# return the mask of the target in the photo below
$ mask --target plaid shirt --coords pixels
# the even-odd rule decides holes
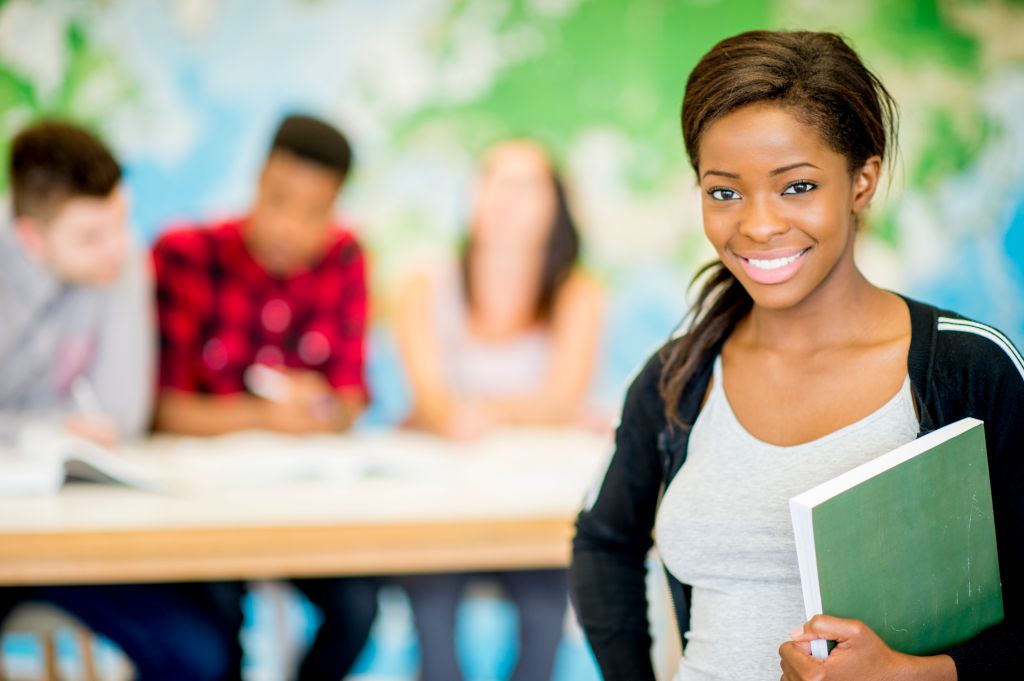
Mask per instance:
[[[242,237],[243,221],[235,220],[211,227],[173,230],[160,237],[153,250],[160,335],[160,387],[209,394],[230,394],[246,390],[243,378],[246,368],[257,362],[271,366],[311,369],[320,372],[336,390],[355,389],[368,397],[364,374],[364,339],[367,315],[367,300],[364,259],[356,240],[347,232],[337,231],[322,260],[312,268],[282,279],[268,273],[249,252]]]

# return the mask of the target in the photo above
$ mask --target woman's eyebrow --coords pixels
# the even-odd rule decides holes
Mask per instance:
[[[821,170],[819,167],[809,162],[800,162],[780,167],[770,171],[769,176],[775,176],[800,167],[809,167]],[[713,169],[709,169],[703,173],[702,178],[712,175],[720,176],[732,179],[740,179],[740,174]]]
[[[709,175],[715,175],[733,179],[738,179],[740,178],[739,174],[724,171],[709,169],[703,173],[702,178],[706,177]]]
[[[797,163],[777,168],[773,170],[768,174],[771,176],[775,176],[800,167],[810,167],[821,170],[819,167],[809,162],[799,162]]]

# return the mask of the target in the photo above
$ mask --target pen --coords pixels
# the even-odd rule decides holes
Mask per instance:
[[[94,416],[102,415],[103,410],[96,392],[87,378],[84,374],[80,374],[73,381],[71,385],[71,397],[77,408],[83,415]]]
[[[266,365],[260,364],[253,364],[246,369],[243,376],[243,380],[247,388],[255,395],[276,403],[282,403],[287,402],[291,388],[291,381],[284,373]],[[329,395],[325,395],[310,404],[310,409],[317,418],[324,421],[329,421],[332,415],[334,399]]]
[[[247,388],[255,395],[276,403],[283,403],[287,401],[291,388],[291,382],[285,374],[270,367],[262,364],[253,364],[246,369],[243,376],[243,380]]]

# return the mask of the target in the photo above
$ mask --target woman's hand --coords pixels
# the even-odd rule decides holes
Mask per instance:
[[[943,655],[931,657],[915,657],[894,651],[869,627],[860,621],[817,614],[808,622],[794,630],[792,640],[783,644],[779,650],[783,681],[956,681],[957,677],[955,665],[950,657]],[[837,644],[824,661],[811,657],[810,642],[816,639],[834,640]]]
[[[467,402],[453,404],[448,417],[440,430],[441,435],[459,441],[469,441],[479,439],[485,435],[497,425],[494,418],[488,412],[486,408],[482,405]]]

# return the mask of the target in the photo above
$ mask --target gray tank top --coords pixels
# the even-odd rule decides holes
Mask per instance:
[[[476,338],[469,332],[469,322],[464,293],[455,267],[434,277],[437,293],[435,316],[443,351],[448,387],[455,395],[464,398],[498,399],[528,395],[541,389],[550,372],[553,347],[553,335],[549,328],[538,326],[510,338],[499,341],[487,341]]]
[[[656,544],[666,566],[678,580],[693,586],[689,630],[676,681],[776,681],[779,677],[778,646],[790,638],[791,629],[806,621],[788,504],[788,499],[915,438],[919,428],[907,377],[897,394],[875,412],[854,423],[808,443],[794,446],[773,446],[754,437],[738,421],[723,389],[721,357],[715,359],[712,390],[691,431],[686,462],[669,485],[656,518]]]

